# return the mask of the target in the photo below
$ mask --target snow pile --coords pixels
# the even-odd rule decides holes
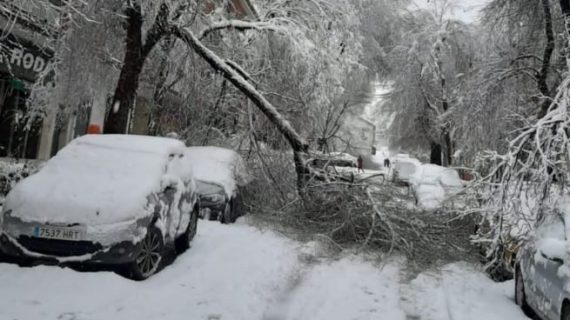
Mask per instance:
[[[186,149],[184,158],[187,165],[191,167],[194,174],[195,179],[201,181],[217,183],[223,186],[228,196],[231,197],[239,186],[246,185],[251,179],[244,162],[240,155],[236,152],[232,150],[224,148],[209,146],[204,147],[190,147]]]
[[[412,178],[412,183],[417,203],[421,207],[428,209],[434,209],[440,206],[443,201],[448,197],[456,194],[462,191],[464,187],[456,170],[431,164],[422,164]]]
[[[408,315],[408,319],[420,319],[433,320],[448,319],[477,320],[481,319],[492,320],[510,319],[508,320],[528,319],[513,301],[514,289],[513,281],[498,283],[492,281],[481,272],[468,264],[459,263],[447,266],[438,272],[426,272],[421,274],[402,289],[403,300],[406,301],[402,305]]]
[[[169,159],[183,152],[185,147],[182,142],[172,139],[143,136],[119,135],[87,135],[74,140],[64,148],[37,173],[19,182],[6,199],[5,209],[13,209],[13,215],[29,221],[60,223],[69,222],[92,225],[111,224],[136,218],[147,213],[147,196],[161,191],[162,178],[165,173]]]

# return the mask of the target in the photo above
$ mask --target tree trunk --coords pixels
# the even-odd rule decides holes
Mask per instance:
[[[560,5],[563,17],[566,34],[566,42],[565,40],[566,51],[567,52],[570,47],[570,0],[560,0]],[[567,67],[570,68],[570,57],[568,53],[567,53],[566,53],[566,57]]]
[[[570,36],[570,0],[560,0],[560,3],[561,9],[564,19],[567,35]]]
[[[309,170],[306,165],[306,155],[308,151],[308,144],[296,131],[291,125],[264,96],[249,83],[239,71],[232,67],[213,52],[202,44],[199,40],[190,30],[186,30],[175,26],[171,26],[171,33],[189,46],[211,66],[215,70],[219,72],[231,83],[253,102],[265,115],[285,138],[290,145],[294,153],[294,160],[297,176],[297,183],[299,192],[302,196]]]
[[[454,150],[451,135],[448,129],[444,129],[444,139],[445,145],[446,151],[445,149],[446,161],[445,166],[451,166],[453,163],[453,156]]]
[[[439,165],[449,166],[452,164],[453,146],[452,139],[449,126],[445,125],[442,130],[442,134],[444,139],[445,146],[445,162],[444,164],[441,158],[441,149],[440,152],[439,160],[440,164]],[[449,103],[446,91],[446,79],[442,75],[441,61],[438,65],[440,72],[441,79],[442,97],[442,109],[445,114],[449,109]],[[439,145],[440,150],[442,145]]]
[[[550,0],[542,0],[544,16],[545,18],[545,34],[547,42],[543,53],[542,66],[540,72],[537,76],[537,80],[538,88],[544,99],[540,104],[539,119],[545,116],[552,102],[547,98],[550,96],[550,92],[547,81],[549,69],[551,68],[550,63],[555,46],[555,42],[553,28],[552,17],[550,5]]]
[[[142,44],[142,27],[143,21],[140,7],[133,6],[126,9],[127,22],[128,26],[127,28],[126,49],[118,83],[114,93],[113,103],[106,122],[104,130],[105,133],[127,133],[127,128],[129,112],[134,106],[140,76],[144,63],[144,58],[142,55],[143,42]]]
[[[431,164],[442,165],[442,148],[441,144],[433,142],[431,142],[430,145],[431,152],[430,153],[430,162]]]
[[[167,20],[169,13],[168,7],[164,4],[161,7],[150,30],[147,33],[146,39],[143,44],[142,35],[143,18],[141,9],[139,4],[134,3],[126,9],[125,14],[127,17],[127,27],[126,50],[122,66],[118,83],[114,94],[112,106],[105,124],[105,133],[109,133],[122,134],[127,132],[129,114],[134,107],[137,92],[139,84],[139,79],[146,59],[154,47],[163,37],[168,35],[166,31]]]

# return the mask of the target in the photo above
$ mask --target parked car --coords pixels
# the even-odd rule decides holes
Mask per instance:
[[[416,171],[411,180],[411,184],[413,189],[417,205],[426,209],[434,209],[438,207],[449,197],[458,194],[464,190],[464,186],[459,176],[458,172],[454,169],[431,164],[423,164],[417,167]]]
[[[250,182],[250,176],[248,172],[244,161],[238,153],[232,150],[224,148],[209,146],[204,147],[190,147],[185,150],[185,162],[188,167],[192,168],[197,184],[197,189],[200,199],[200,216],[209,220],[219,220],[223,223],[231,223],[235,222],[237,218],[244,214],[243,207],[241,201],[241,190]]]
[[[195,192],[196,186],[190,171],[182,165],[185,147],[183,143],[175,139],[128,135],[87,135],[74,140],[61,150],[38,172],[19,182],[8,194],[0,220],[0,250],[10,257],[58,263],[74,262],[119,265],[126,266],[130,277],[140,280],[148,278],[156,272],[167,249],[174,246],[179,252],[187,249],[196,232],[198,213],[198,198]]]
[[[354,170],[357,166],[356,157],[345,153],[335,152],[328,154],[318,152],[312,155],[308,160],[306,164],[312,168],[312,175],[309,179],[314,179],[320,181],[335,181],[354,182],[355,176]]]
[[[570,319],[570,260],[568,240],[570,235],[567,228],[567,220],[564,214],[550,213],[545,215],[539,224],[533,237],[524,242],[518,252],[518,258],[515,268],[515,300],[518,305],[525,310],[532,310],[544,320]]]
[[[332,152],[327,154],[325,153],[315,153],[310,160],[311,166],[323,169],[327,167],[346,167],[357,168],[357,158],[349,154],[340,152]]]
[[[392,159],[391,163],[392,171],[392,179],[394,183],[405,186],[411,186],[412,179],[421,164],[420,161],[414,158],[396,156]]]

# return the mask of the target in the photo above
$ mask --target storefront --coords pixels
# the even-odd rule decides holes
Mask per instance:
[[[36,46],[30,42],[10,35],[4,39],[0,40],[0,157],[36,158],[38,154],[42,122],[41,115],[28,112],[26,102],[29,97],[31,87],[41,73],[47,69],[51,53]]]

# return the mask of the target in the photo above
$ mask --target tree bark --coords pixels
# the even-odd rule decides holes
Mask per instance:
[[[560,5],[563,17],[565,27],[566,35],[565,48],[567,52],[570,47],[570,0],[560,0]],[[568,53],[566,53],[566,57],[567,67],[570,68],[570,57]]]
[[[562,13],[564,17],[566,30],[568,34],[569,37],[570,35],[570,0],[560,0],[560,4]]]
[[[302,194],[309,171],[306,164],[306,155],[308,151],[308,144],[296,131],[291,125],[264,96],[247,81],[242,74],[228,64],[213,52],[202,44],[196,36],[191,31],[174,26],[171,26],[171,33],[189,46],[200,56],[215,70],[219,72],[231,83],[254,103],[258,108],[275,126],[288,142],[294,153],[294,160],[297,176],[298,191]]]
[[[112,106],[105,124],[104,132],[108,133],[123,134],[128,132],[128,122],[129,114],[134,107],[141,74],[147,57],[154,47],[166,34],[167,19],[169,12],[167,5],[162,5],[156,17],[153,25],[148,32],[143,44],[142,35],[143,18],[141,9],[139,4],[135,3],[126,9],[125,14],[127,17],[127,26],[126,49],[118,83],[114,93]]]
[[[443,159],[441,159],[441,151],[439,158],[440,164],[438,165],[450,166],[452,165],[453,145],[452,139],[449,127],[448,125],[444,125],[442,129],[442,133],[445,145],[445,163],[443,163]],[[440,80],[442,92],[442,108],[444,115],[449,109],[449,103],[446,91],[446,80],[442,73],[441,62],[439,62],[438,65],[441,80]],[[438,147],[441,149],[441,145]]]
[[[430,162],[431,164],[442,165],[442,149],[441,144],[436,143],[431,141],[430,146],[430,150],[431,148],[430,155]]]
[[[445,153],[446,157],[446,162],[444,165],[448,167],[452,165],[453,163],[453,155],[454,151],[452,138],[448,128],[445,128],[443,134],[444,132],[444,139],[446,151]]]
[[[553,29],[552,16],[550,5],[550,0],[542,0],[543,9],[545,21],[545,34],[547,42],[543,54],[543,61],[540,72],[537,76],[537,82],[538,88],[544,99],[540,105],[539,118],[541,118],[545,116],[551,103],[550,98],[550,92],[547,81],[552,56],[555,46],[555,42]]]

